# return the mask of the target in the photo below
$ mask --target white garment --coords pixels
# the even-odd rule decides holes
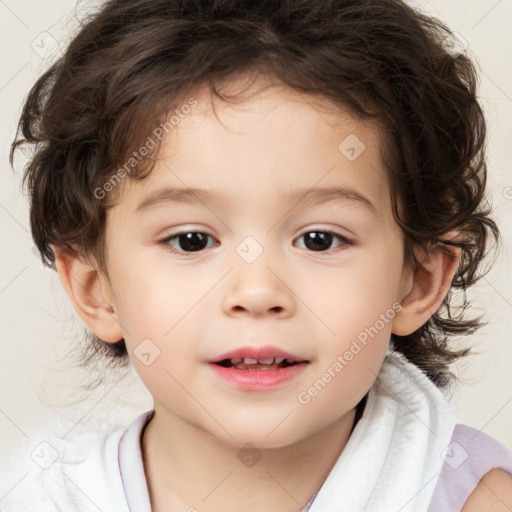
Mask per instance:
[[[127,503],[118,462],[118,450],[119,442],[127,428],[123,427],[112,432],[86,432],[68,439],[50,438],[45,450],[56,450],[60,458],[47,469],[34,469],[14,487],[0,503],[0,512],[131,512]],[[24,474],[19,469],[15,474]]]
[[[309,512],[426,512],[443,463],[442,452],[449,444],[455,425],[448,402],[439,389],[415,366],[398,353],[388,351],[379,375],[369,392],[364,412],[351,435],[347,444],[310,507]],[[140,432],[150,411],[136,419],[127,431],[125,427],[110,433],[94,432],[83,434],[73,440],[52,439],[50,443],[61,456],[50,468],[27,476],[0,502],[0,512],[54,512],[58,511],[151,512],[146,508],[149,501],[140,451]],[[121,448],[121,464],[119,458],[120,441],[126,431]]]
[[[449,403],[440,390],[414,365],[397,352],[388,352],[378,377],[370,391],[365,409],[350,438],[311,506],[308,512],[337,512],[341,511],[360,512],[426,512],[443,464],[443,451],[450,443],[455,424]]]

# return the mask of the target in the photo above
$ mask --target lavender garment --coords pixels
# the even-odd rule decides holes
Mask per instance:
[[[492,469],[500,468],[512,475],[512,452],[494,438],[472,427],[462,424],[456,424],[434,492],[428,512],[460,512],[465,502],[483,476]],[[129,508],[133,512],[151,512],[148,489],[144,473],[140,441],[143,430],[155,412],[149,411],[136,419],[124,434],[119,444],[119,467]],[[317,492],[299,512],[307,512],[313,504]]]
[[[494,438],[475,428],[462,424],[457,424],[452,435],[451,442],[446,453],[440,476],[435,488],[428,512],[460,512],[465,502],[483,476],[491,470],[499,467],[512,475],[512,452]]]

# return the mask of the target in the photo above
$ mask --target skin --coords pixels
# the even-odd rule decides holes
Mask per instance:
[[[461,512],[486,512],[490,511],[497,512],[510,512],[512,509],[512,478],[505,471],[498,469],[494,469],[487,473],[480,481],[476,488],[465,503]]]
[[[156,414],[144,432],[142,443],[145,468],[153,510],[246,511],[298,511],[323,482],[345,446],[354,422],[355,407],[372,385],[383,362],[391,333],[402,335],[413,333],[438,309],[449,288],[461,255],[455,247],[448,255],[437,245],[416,254],[423,265],[414,270],[403,263],[403,237],[392,215],[389,187],[379,152],[379,132],[374,125],[362,123],[326,102],[302,95],[274,83],[235,105],[216,101],[214,113],[207,91],[197,90],[197,105],[163,141],[155,168],[145,181],[123,180],[121,202],[109,211],[106,230],[108,276],[91,260],[70,249],[54,247],[60,279],[81,319],[102,339],[112,343],[124,337],[134,367],[153,397]],[[215,376],[206,361],[238,347],[268,345],[277,346],[310,361],[303,373],[274,391],[239,391]],[[390,310],[397,314],[307,405],[298,402],[298,394],[308,389],[348,349],[356,336]],[[374,204],[375,214],[360,201],[343,199],[316,205],[284,201],[291,190],[335,186],[354,188]],[[164,186],[205,188],[219,199],[189,204],[163,203],[138,213],[136,207],[148,194]],[[158,242],[176,232],[199,232],[211,235],[206,249],[185,254],[178,240],[164,244]],[[353,240],[350,246],[333,238],[328,253],[307,249],[304,234],[318,231],[333,232]],[[355,161],[349,161],[337,148],[349,134],[355,134],[367,147]],[[235,250],[247,236],[252,236],[264,252],[250,265]],[[133,354],[143,339],[149,339],[161,354],[147,367]],[[257,447],[262,458],[252,467],[245,467],[236,455],[248,441]],[[402,305],[398,313],[392,305]]]

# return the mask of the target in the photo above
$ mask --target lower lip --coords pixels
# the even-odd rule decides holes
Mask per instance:
[[[308,363],[304,362],[276,370],[243,370],[225,367],[211,363],[210,364],[217,376],[239,389],[251,391],[262,391],[274,389],[290,381],[303,372]]]

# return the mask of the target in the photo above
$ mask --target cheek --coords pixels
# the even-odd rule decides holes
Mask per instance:
[[[317,402],[327,404],[341,396],[353,402],[344,405],[352,407],[359,401],[375,380],[383,361],[391,334],[392,324],[398,305],[395,301],[395,294],[401,274],[401,259],[389,257],[385,248],[376,247],[374,251],[365,251],[352,265],[336,270],[334,279],[326,275],[319,284],[310,308],[319,314],[314,320],[318,327],[316,339],[322,349],[319,353],[319,374],[314,376],[321,388],[325,381],[329,381],[322,392],[322,397]]]
[[[199,308],[198,304],[212,286],[217,276],[210,276],[210,282],[195,278],[190,270],[162,265],[141,258],[129,257],[116,270],[115,277],[118,284],[116,291],[116,303],[118,307],[118,317],[124,331],[126,344],[131,357],[142,351],[142,347],[147,346],[149,353],[159,355],[151,366],[150,379],[154,378],[154,373],[163,374],[165,380],[165,370],[175,371],[192,359],[195,348],[191,345],[198,330],[198,322],[194,315]],[[140,361],[134,360],[137,371],[141,374],[147,373]]]
[[[393,313],[392,306],[396,297],[396,292],[399,286],[401,273],[401,261],[397,258],[393,259],[386,255],[384,250],[362,252],[349,265],[321,274],[316,274],[313,286],[305,293],[312,311],[315,315],[320,331],[324,331],[326,335],[332,334],[354,337],[363,329],[372,325],[384,314],[390,310],[389,315]]]
[[[165,264],[165,259],[156,258],[151,261],[147,258],[137,258],[133,256],[124,260],[115,270],[112,278],[116,283],[116,303],[118,307],[118,318],[124,329],[133,337],[151,337],[160,338],[168,333],[167,339],[175,328],[212,285],[216,276],[210,276],[211,283],[194,275],[187,269],[183,267],[174,267]]]

